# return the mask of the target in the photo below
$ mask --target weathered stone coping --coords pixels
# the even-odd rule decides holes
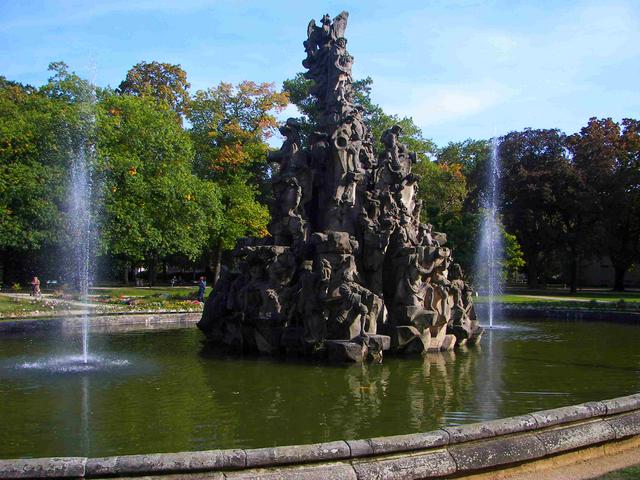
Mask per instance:
[[[142,312],[140,313],[117,313],[97,315],[90,315],[89,319],[92,331],[120,331],[139,327],[152,328],[156,327],[161,328],[174,325],[178,326],[193,325],[201,319],[201,312]],[[45,329],[59,329],[70,330],[82,328],[82,317],[74,316],[70,317],[61,317],[4,321],[0,321],[0,333],[9,332],[18,332]]]
[[[430,432],[356,440],[338,441],[315,444],[263,448],[132,455],[97,458],[71,457],[0,460],[0,479],[21,478],[86,478],[176,474],[189,475],[207,472],[207,478],[234,479],[264,478],[269,479],[326,479],[330,478],[359,480],[433,478],[453,475],[460,476],[504,468],[606,443],[640,439],[640,393],[609,400],[585,403],[480,423],[444,428]]]

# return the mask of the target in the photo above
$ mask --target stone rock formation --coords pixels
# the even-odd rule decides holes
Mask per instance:
[[[418,176],[410,171],[417,158],[402,142],[402,128],[396,125],[384,132],[380,140],[385,150],[376,154],[371,133],[364,121],[362,109],[354,104],[351,71],[353,59],[346,48],[347,11],[332,19],[326,14],[318,27],[313,20],[308,25],[304,64],[319,111],[319,119],[305,146],[301,140],[300,123],[290,118],[279,130],[285,138],[281,148],[268,156],[280,166],[272,181],[274,201],[271,209],[270,238],[241,240],[234,251],[235,268],[224,273],[207,300],[199,327],[209,340],[242,351],[325,355],[345,361],[381,360],[383,350],[418,353],[451,349],[456,345],[477,343],[482,335],[472,302],[472,292],[446,243],[446,235],[432,231],[432,226],[420,222],[421,201],[417,199]]]

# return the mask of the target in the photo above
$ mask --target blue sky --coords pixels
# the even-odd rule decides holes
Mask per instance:
[[[40,1],[0,0],[0,76],[38,86],[48,79],[47,63],[62,59],[75,71],[102,86],[117,86],[134,63],[153,60],[182,64],[194,89],[208,88],[222,81],[235,82],[245,79],[280,83],[302,69],[300,63],[304,55],[302,44],[309,19],[346,10],[351,12],[347,32],[349,50],[355,58],[354,78],[370,75],[374,80],[373,99],[389,113],[411,115],[427,136],[440,145],[469,138],[486,138],[526,127],[541,128],[557,127],[569,133],[576,131],[592,116],[640,118],[640,1],[491,1],[487,0],[415,1],[320,1],[186,0]]]

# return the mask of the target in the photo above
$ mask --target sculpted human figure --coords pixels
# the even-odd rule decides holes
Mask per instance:
[[[404,150],[403,146],[399,141],[399,135],[401,134],[402,130],[401,126],[396,124],[384,132],[381,138],[381,142],[385,148],[385,153],[390,161],[392,170],[396,171],[400,169],[400,152]]]
[[[335,320],[338,324],[344,324],[349,328],[355,321],[360,320],[359,329],[355,330],[350,328],[350,334],[353,338],[358,335],[365,335],[368,328],[376,328],[371,323],[368,317],[370,310],[366,303],[372,305],[376,296],[369,290],[355,282],[352,270],[348,269],[343,272],[343,280],[338,288],[336,298],[340,301]]]
[[[331,54],[332,68],[330,78],[330,84],[333,85],[334,93],[333,101],[337,104],[346,102],[351,103],[347,97],[346,93],[351,87],[351,74],[353,62],[353,57],[347,52],[346,47],[347,42],[345,38],[338,38],[332,46],[330,56]]]
[[[346,30],[348,19],[349,14],[347,11],[343,11],[334,18],[330,28],[330,35],[332,40],[336,41],[341,38],[344,38],[344,34]]]
[[[310,68],[312,65],[316,54],[320,44],[322,40],[322,28],[318,27],[314,19],[309,22],[307,29],[307,39],[303,43],[304,48],[307,55],[306,59],[302,61],[304,68]]]
[[[304,167],[300,158],[299,153],[301,149],[300,126],[296,119],[290,118],[279,129],[280,133],[286,138],[279,150],[273,152],[269,152],[267,160],[279,163],[280,167],[279,176],[285,176],[293,174],[297,170]]]
[[[327,295],[321,295],[321,291],[325,290],[329,280],[323,280],[322,272],[313,272],[313,262],[309,260],[303,262],[302,270],[299,281],[300,285],[300,290],[297,301],[297,309],[303,320],[304,332],[303,337],[305,342],[313,344],[317,344],[323,340],[326,336],[326,317],[324,313],[324,308],[321,299]]]
[[[423,308],[425,302],[426,286],[423,278],[430,274],[430,270],[425,268],[420,265],[418,255],[412,254],[409,259],[408,266],[405,270],[404,276],[396,292],[396,296],[393,302],[397,305],[416,307]]]
[[[365,129],[358,114],[354,113],[347,116],[346,120],[351,126],[350,132],[351,134],[347,148],[348,152],[348,164],[347,166],[350,171],[357,173],[365,173],[360,162],[361,152],[365,135]]]
[[[326,132],[314,131],[310,137],[311,148],[310,146],[311,168],[320,175],[326,171],[327,165],[329,163],[330,151],[329,137]]]

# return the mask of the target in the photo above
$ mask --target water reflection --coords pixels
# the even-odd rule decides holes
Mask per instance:
[[[477,379],[475,387],[475,394],[476,410],[480,420],[485,420],[498,418],[502,408],[502,394],[504,390],[502,382],[502,367],[504,363],[502,352],[501,343],[495,337],[499,335],[495,329],[490,329],[485,332],[483,339],[483,347],[484,361],[478,362],[474,376]]]
[[[3,336],[0,352],[0,416],[3,422],[3,439],[0,443],[0,458],[27,456],[85,455],[94,456],[239,447],[246,448],[398,434],[431,430],[443,426],[520,414],[541,409],[634,393],[640,389],[640,328],[633,326],[555,322],[516,322],[513,328],[487,331],[480,347],[418,358],[385,358],[383,364],[339,366],[304,362],[294,363],[256,357],[240,358],[198,353],[201,337],[196,329],[94,334],[91,341],[96,352],[109,351],[109,358],[129,360],[127,366],[86,373],[64,374],[50,370],[17,368],[21,364],[78,352],[68,337],[50,332]]]
[[[478,349],[465,349],[454,353],[430,354],[425,357],[386,358],[382,364],[341,366],[303,363],[293,364],[252,357],[241,360],[243,376],[239,378],[234,368],[212,369],[210,363],[201,363],[202,375],[208,383],[216,411],[227,414],[221,432],[231,432],[243,438],[251,438],[254,424],[271,433],[261,438],[262,445],[283,444],[291,434],[301,441],[316,441],[340,438],[358,438],[432,429],[444,424],[465,422],[469,416],[468,405],[474,394],[474,373],[482,354]],[[210,360],[224,363],[232,360],[214,356],[207,352],[204,356]],[[276,364],[282,378],[277,380],[272,374]],[[234,384],[230,391],[220,386]],[[304,423],[304,433],[301,429],[301,418]]]

